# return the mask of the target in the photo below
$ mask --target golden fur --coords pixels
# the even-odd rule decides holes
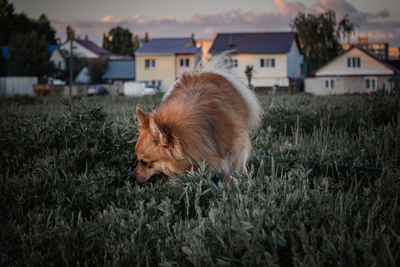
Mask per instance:
[[[135,148],[139,163],[133,174],[138,182],[144,182],[156,173],[163,173],[169,177],[173,177],[193,167],[197,167],[199,162],[205,161],[216,172],[227,178],[230,164],[235,169],[242,172],[246,172],[246,163],[251,149],[251,145],[248,135],[248,130],[251,125],[249,117],[252,110],[251,103],[247,103],[237,88],[225,76],[216,73],[208,72],[197,72],[199,73],[186,74],[178,80],[155,112],[151,114],[146,113],[137,107],[136,111],[140,124],[140,135]]]

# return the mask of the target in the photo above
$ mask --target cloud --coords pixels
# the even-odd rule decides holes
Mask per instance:
[[[272,5],[280,11],[280,14],[286,17],[293,17],[299,12],[304,12],[306,11],[306,7],[303,3],[296,1],[298,2],[289,3],[284,0],[274,0],[272,4]]]
[[[119,18],[118,18],[112,15],[107,15],[103,17],[103,19],[102,17],[100,21],[103,22],[115,22],[117,23],[121,21],[123,19]]]
[[[317,14],[329,10],[333,10],[337,13],[337,18],[340,19],[347,14],[350,21],[354,23],[358,34],[367,36],[372,40],[385,40],[393,42],[397,45],[400,45],[400,38],[399,34],[392,34],[400,31],[400,21],[394,21],[389,18],[390,12],[384,9],[375,13],[360,11],[352,4],[346,0],[317,0],[310,6],[306,6],[300,1],[289,2],[285,0],[274,0],[272,4],[276,10],[272,12],[247,12],[237,9],[222,13],[208,14],[204,14],[194,13],[189,19],[181,21],[172,16],[167,16],[154,19],[150,19],[138,14],[134,14],[128,17],[118,17],[112,14],[108,14],[99,20],[61,21],[52,21],[53,27],[57,30],[57,34],[61,39],[65,40],[65,29],[68,24],[75,29],[77,34],[82,36],[86,35],[100,45],[102,34],[109,31],[113,27],[119,26],[127,28],[135,35],[144,36],[145,32],[149,33],[151,37],[189,37],[191,33],[195,33],[196,38],[211,38],[213,34],[220,32],[258,31],[277,31],[290,30],[290,23],[298,12],[312,13]]]

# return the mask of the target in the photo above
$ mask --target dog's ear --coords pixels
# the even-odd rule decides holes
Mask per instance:
[[[176,159],[181,160],[185,158],[179,139],[174,136],[167,127],[159,125],[154,119],[151,119],[149,125],[150,123],[150,128],[153,135],[157,138],[159,145],[163,146],[166,149],[171,152],[171,153]]]
[[[139,122],[139,123],[142,127],[146,127],[148,125],[149,121],[149,114],[145,112],[138,107],[136,107],[136,112]]]

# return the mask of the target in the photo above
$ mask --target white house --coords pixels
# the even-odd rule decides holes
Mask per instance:
[[[232,59],[232,64],[233,72],[237,74],[241,79],[247,83],[247,78],[245,72],[247,66],[253,66],[253,72],[251,84],[258,88],[270,88],[276,86],[283,88],[287,88],[293,84],[290,83],[296,83],[296,80],[301,77],[301,66],[303,59],[296,32],[257,32],[255,33],[218,33],[208,53],[215,55],[225,51],[233,51]]]
[[[66,66],[66,58],[59,46],[54,45],[54,49],[50,49],[52,50],[51,53],[50,60],[58,70],[65,70]]]
[[[398,69],[374,56],[361,48],[354,46],[345,51],[318,69],[314,73],[314,77],[305,78],[305,91],[317,95],[339,94],[354,93],[367,93],[379,90],[392,90],[392,85],[389,80],[394,75],[400,73]]]
[[[131,58],[129,57],[112,53],[102,48],[93,42],[87,39],[81,40],[83,39],[74,39],[72,42],[73,54],[77,57],[82,58],[86,60],[130,60]],[[75,78],[74,82],[80,84],[84,84],[91,83],[91,79],[88,67],[84,66]],[[71,40],[69,40],[62,44],[60,48],[65,55],[69,55],[71,47]]]

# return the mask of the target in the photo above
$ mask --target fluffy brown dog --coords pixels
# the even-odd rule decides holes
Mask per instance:
[[[254,127],[258,124],[260,108],[258,100],[251,90],[237,77],[232,74],[225,64],[228,55],[224,54],[215,57],[203,68],[194,73],[184,75],[173,84],[164,97],[162,102],[156,111],[150,114],[142,111],[138,106],[136,110],[140,125],[140,134],[135,148],[139,162],[133,174],[137,182],[146,182],[153,174],[162,173],[169,177],[173,177],[193,167],[197,167],[199,162],[205,161],[215,172],[225,177],[229,177],[230,165],[235,169],[243,173],[247,172],[246,165],[251,149],[251,144],[248,133],[249,127]]]

